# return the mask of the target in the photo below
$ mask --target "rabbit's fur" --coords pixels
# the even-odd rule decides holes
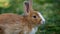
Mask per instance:
[[[44,18],[42,16],[39,12],[35,11],[32,9],[32,6],[30,6],[31,4],[29,4],[29,2],[26,2],[24,3],[25,6],[24,6],[24,11],[25,11],[24,15],[13,14],[13,13],[6,13],[6,14],[2,14],[0,15],[0,27],[2,29],[1,31],[3,32],[4,34],[35,34],[36,31],[37,31],[39,25],[42,24],[43,21],[45,21]],[[27,7],[27,6],[29,6]],[[2,31],[2,30],[4,30]],[[28,9],[27,8],[28,8]],[[4,32],[3,31],[4,31]]]

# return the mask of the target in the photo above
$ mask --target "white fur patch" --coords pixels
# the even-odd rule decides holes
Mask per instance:
[[[36,28],[32,28],[32,31],[28,34],[35,34],[38,29],[38,27],[34,27]]]
[[[41,24],[45,24],[45,20],[41,13],[39,11],[38,13],[39,15],[41,19],[42,19]]]

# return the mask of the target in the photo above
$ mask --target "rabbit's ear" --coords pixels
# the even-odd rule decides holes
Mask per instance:
[[[29,1],[25,1],[24,4],[24,9],[25,13],[30,13],[32,10],[32,4],[30,0]]]
[[[33,10],[32,6],[33,2],[33,0],[29,0],[29,9],[32,10]]]
[[[26,1],[24,3],[24,9],[25,13],[29,13],[29,3],[30,2]]]

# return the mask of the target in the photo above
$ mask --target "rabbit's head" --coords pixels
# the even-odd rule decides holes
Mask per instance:
[[[41,13],[32,9],[32,1],[25,1],[24,4],[24,8],[25,14],[24,14],[28,21],[35,25],[43,24],[45,21],[45,20],[41,14]]]

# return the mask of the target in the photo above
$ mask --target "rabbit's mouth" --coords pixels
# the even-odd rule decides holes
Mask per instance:
[[[45,24],[45,20],[44,22],[42,19],[41,24]]]

